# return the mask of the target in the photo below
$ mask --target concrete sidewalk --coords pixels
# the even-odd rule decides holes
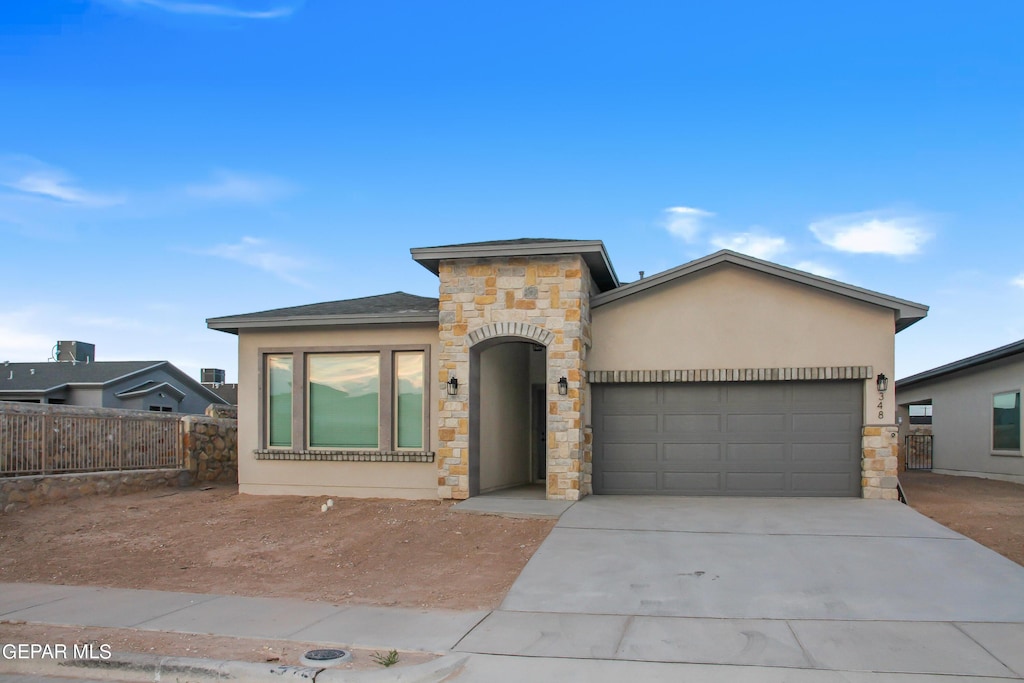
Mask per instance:
[[[432,609],[381,608],[355,605],[343,606],[289,599],[243,597],[90,587],[0,583],[0,619],[59,625],[91,626],[302,641],[368,649],[391,649],[442,653],[451,650],[460,639],[487,615],[487,611],[456,611]]]

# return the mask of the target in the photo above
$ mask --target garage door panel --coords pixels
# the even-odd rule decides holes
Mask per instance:
[[[721,491],[722,474],[718,472],[689,472],[685,473],[673,472],[664,472],[662,480],[663,486],[661,490],[679,495],[699,495]]]
[[[658,443],[640,443],[628,442],[626,443],[606,443],[603,447],[604,458],[610,463],[619,462],[655,463],[658,459]]]
[[[663,448],[664,460],[668,466],[675,462],[691,463],[718,462],[722,460],[722,444],[718,443],[665,443]]]
[[[769,414],[761,413],[759,414],[728,414],[726,422],[726,429],[731,434],[755,433],[759,434],[767,432],[785,432],[788,428],[787,415],[783,413]]]
[[[721,432],[722,424],[722,416],[718,413],[712,414],[665,414],[663,424],[663,431],[667,433]]]
[[[762,495],[781,494],[786,492],[786,478],[783,473],[773,472],[728,472],[726,476],[726,486],[729,491],[738,495]]]
[[[836,432],[849,433],[854,417],[849,413],[816,413],[793,413],[792,418],[792,431],[808,433],[827,432]]]
[[[792,478],[792,485],[795,490],[803,492],[831,492],[837,495],[843,495],[849,490],[851,482],[850,476],[834,473],[793,473]]]
[[[725,400],[731,405],[744,404],[760,404],[769,405],[785,402],[790,389],[787,385],[780,383],[737,383],[725,385],[726,389]]]
[[[731,463],[737,463],[750,462],[760,464],[773,462],[778,463],[784,463],[786,459],[786,449],[785,444],[779,443],[732,443],[727,446],[727,460]]]
[[[823,462],[831,464],[849,462],[853,454],[849,443],[795,443],[790,447],[793,463],[806,463]]]
[[[640,406],[648,406],[653,407],[658,404],[659,395],[657,385],[641,384],[633,385],[616,385],[616,390],[604,393],[605,405],[610,409],[621,407],[633,410]]]
[[[603,427],[606,432],[613,433],[644,433],[657,431],[658,427],[658,416],[655,414],[629,415],[620,414],[616,415],[606,415],[603,420]]]
[[[659,385],[662,389],[660,396],[663,404],[675,406],[715,406],[723,402],[725,392],[723,386],[718,384],[665,384]]]
[[[602,474],[603,489],[605,493],[612,493],[643,492],[657,490],[659,477],[656,471],[607,471]]]
[[[645,385],[639,393],[634,385],[594,385],[593,435],[594,492],[693,495],[809,496],[860,495],[860,453],[863,387],[860,381],[788,382],[694,384],[690,383]],[[644,402],[641,406],[633,401],[638,395]]]

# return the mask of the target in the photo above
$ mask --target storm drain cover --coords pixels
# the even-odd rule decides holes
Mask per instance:
[[[303,665],[315,667],[326,667],[349,661],[352,659],[351,653],[345,650],[339,649],[314,649],[306,652],[301,659]]]

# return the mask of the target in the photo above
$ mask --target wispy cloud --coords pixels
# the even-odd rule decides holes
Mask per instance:
[[[208,200],[253,203],[269,203],[293,194],[294,188],[290,183],[279,178],[268,176],[250,175],[222,170],[215,173],[209,182],[190,185],[184,189],[189,196]]]
[[[14,155],[0,156],[0,186],[12,190],[23,198],[45,200],[86,207],[107,207],[124,203],[124,197],[102,194],[83,189],[65,172],[28,156]]]
[[[697,208],[682,206],[674,206],[664,210],[665,215],[663,224],[670,234],[680,238],[689,243],[695,242],[702,229],[702,223],[703,219],[714,216],[714,213]]]
[[[831,279],[836,279],[839,275],[839,271],[826,265],[811,261],[800,261],[793,266],[794,268],[820,276]]]
[[[222,4],[169,0],[119,0],[120,4],[128,6],[140,6],[149,7],[176,14],[248,19],[277,19],[287,17],[294,13],[298,8],[298,4],[270,6],[260,9],[242,9],[231,4],[221,3]]]
[[[0,311],[0,362],[7,360],[14,362],[46,361],[57,339],[58,326],[55,322],[57,318],[49,311],[42,308],[24,308],[20,309]]]
[[[771,259],[787,250],[788,246],[784,237],[773,236],[755,229],[747,232],[724,236],[715,236],[710,239],[711,244],[720,249],[727,249],[743,253],[761,259]]]
[[[1011,284],[1024,289],[1024,273],[1022,273],[1015,278],[1011,280]]]
[[[881,254],[895,256],[905,256],[918,253],[932,235],[923,217],[910,214],[899,215],[883,212],[862,212],[835,216],[809,224],[809,229],[822,243],[834,249],[848,253]]]
[[[299,275],[310,268],[311,264],[301,259],[280,252],[265,239],[245,236],[236,244],[223,244],[197,252],[204,255],[219,257],[263,270],[286,282],[307,288],[311,285]]]

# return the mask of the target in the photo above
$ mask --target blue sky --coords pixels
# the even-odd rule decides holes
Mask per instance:
[[[5,297],[0,298],[0,360],[45,361],[58,338],[96,343],[98,360],[167,359],[196,376],[200,367],[221,367],[236,378],[235,337],[205,329],[205,318],[400,290],[436,297],[436,279],[409,258],[409,247],[527,236],[602,239],[622,281],[662,270],[726,247],[931,306],[930,317],[896,336],[898,377],[1024,338],[1024,2],[699,3],[667,2],[445,2],[242,0],[35,0],[0,4],[0,239]]]

